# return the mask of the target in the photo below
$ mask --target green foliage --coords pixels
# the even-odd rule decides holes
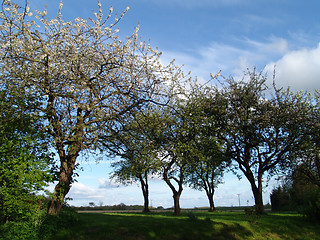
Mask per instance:
[[[64,205],[61,210],[60,214],[52,216],[53,215],[47,215],[40,227],[39,230],[39,239],[43,240],[60,239],[60,236],[64,234],[67,230],[66,229],[74,227],[79,221],[78,215],[74,209],[65,205]]]
[[[31,240],[29,239],[37,240],[38,238],[38,229],[32,223],[28,222],[8,222],[10,223],[0,225],[0,239],[7,240]]]
[[[306,216],[311,220],[320,222],[320,189],[318,185],[313,182],[309,182],[304,176],[305,171],[300,167],[304,167],[300,165],[295,169],[293,173],[284,184],[273,189],[272,193],[270,197],[273,211],[297,211],[304,214]]]
[[[51,167],[52,159],[48,150],[48,146],[45,135],[41,130],[41,119],[34,115],[34,107],[39,103],[34,99],[23,98],[13,90],[6,85],[2,85],[0,92],[1,111],[0,118],[0,211],[1,217],[0,221],[5,222],[11,221],[30,220],[33,212],[38,208],[37,197],[31,194],[43,189],[47,184],[51,177]]]
[[[183,148],[181,152],[188,159],[188,163],[185,168],[185,173],[186,183],[191,187],[198,190],[205,190],[209,199],[210,207],[213,212],[214,208],[213,197],[215,189],[218,184],[222,183],[223,172],[226,170],[230,163],[230,159],[227,155],[225,141],[220,136],[225,134],[224,128],[219,125],[221,113],[226,110],[221,106],[216,106],[212,101],[212,95],[205,89],[198,89],[191,93],[187,100],[183,101],[179,106],[179,110],[182,120],[182,131],[185,133],[183,138],[188,140],[182,142]]]
[[[260,213],[264,213],[262,195],[264,182],[263,178],[272,176],[277,174],[281,171],[288,171],[294,164],[294,153],[301,142],[302,138],[306,132],[306,124],[308,117],[309,106],[304,95],[291,93],[289,90],[285,91],[280,90],[275,87],[270,87],[267,83],[267,78],[263,73],[254,71],[248,70],[242,80],[238,81],[232,78],[226,80],[221,88],[217,87],[211,91],[212,101],[215,105],[225,109],[224,111],[218,111],[218,120],[215,125],[219,129],[224,129],[218,136],[225,141],[226,149],[234,164],[234,168],[241,171],[250,183],[255,201],[256,208]],[[217,111],[211,111],[210,115],[217,114]]]
[[[39,236],[41,226],[46,216],[48,200],[41,196],[30,195],[24,203],[26,205],[23,207],[17,204],[17,210],[20,210],[18,215],[10,215],[10,220],[6,223],[0,223],[0,239],[9,240],[27,240],[31,239],[33,240],[37,240]],[[11,219],[14,216],[14,220]]]
[[[291,201],[291,197],[290,193],[286,188],[285,186],[278,186],[278,187],[273,189],[271,194],[270,197],[272,207],[272,211],[287,211],[292,210]]]
[[[47,210],[47,200],[42,196],[37,196],[36,193],[43,189],[51,179],[51,174],[52,160],[46,136],[42,129],[42,119],[35,114],[35,107],[39,104],[39,99],[27,97],[23,95],[22,89],[18,88],[13,88],[5,84],[1,84],[0,89],[0,239],[36,239],[39,229]]]
[[[302,211],[311,221],[320,223],[320,189],[315,189],[309,193],[309,195],[307,205]]]
[[[259,219],[261,216],[261,214],[258,214],[256,209],[254,205],[253,207],[248,207],[244,208],[245,214],[247,218],[247,222],[248,221],[251,223],[256,224]]]

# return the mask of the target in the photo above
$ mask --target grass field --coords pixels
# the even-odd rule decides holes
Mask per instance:
[[[77,215],[78,220],[57,232],[53,239],[87,240],[126,239],[138,240],[151,239],[191,239],[197,240],[206,239],[301,239],[305,240],[310,239],[320,239],[320,225],[310,222],[301,215],[294,213],[268,213],[267,215],[259,216],[247,214],[243,212],[230,212],[224,211],[212,213],[202,211],[200,212],[183,212],[181,216],[173,216],[171,212],[143,213],[81,213]]]

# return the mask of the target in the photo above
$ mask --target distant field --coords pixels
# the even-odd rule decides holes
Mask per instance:
[[[199,240],[204,239],[301,239],[305,240],[310,239],[320,239],[320,225],[307,221],[302,215],[294,213],[269,213],[263,216],[250,215],[242,211],[220,211],[213,213],[202,211],[194,211],[190,212],[184,211],[181,216],[173,216],[172,212],[163,212],[141,213],[132,212],[126,213],[82,213],[78,214],[78,222],[69,225],[64,229],[60,229],[54,239],[86,240],[127,239],[137,240],[152,239],[164,239],[168,240],[173,239]]]

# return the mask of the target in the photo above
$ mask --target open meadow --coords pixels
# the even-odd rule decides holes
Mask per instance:
[[[304,239],[320,239],[320,228],[319,224],[311,222],[301,215],[296,213],[270,213],[260,216],[255,215],[251,212],[237,211],[233,212],[229,211],[219,211],[212,213],[201,211],[185,211],[179,216],[175,216],[170,212],[163,212],[141,213],[132,212],[86,213],[78,213],[72,216],[73,221],[69,221],[67,216],[64,224],[59,224],[54,234],[46,237],[49,239],[91,240],[122,239],[140,240],[149,239],[193,239],[197,240],[206,239]]]

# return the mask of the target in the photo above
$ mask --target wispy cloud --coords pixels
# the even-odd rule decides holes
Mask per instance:
[[[276,69],[276,79],[279,87],[286,87],[290,86],[293,90],[312,90],[316,88],[320,89],[320,83],[319,79],[320,73],[320,44],[314,48],[305,48],[293,49],[288,40],[272,36],[265,42],[253,40],[248,38],[237,39],[237,45],[232,45],[213,42],[209,45],[200,47],[192,50],[181,52],[164,52],[164,60],[175,58],[178,65],[184,65],[185,72],[191,70],[193,76],[196,76],[200,81],[205,82],[209,79],[210,73],[215,73],[221,70],[223,75],[227,77],[231,75],[236,78],[241,78],[246,70],[255,67],[259,70],[264,70],[268,76],[273,76],[274,66]]]
[[[246,69],[256,67],[263,69],[267,64],[278,59],[289,51],[287,40],[281,38],[271,37],[268,41],[264,42],[255,41],[247,38],[242,38],[237,40],[237,45],[226,44],[214,42],[207,46],[202,46],[196,49],[183,52],[164,52],[164,61],[175,58],[179,65],[185,64],[184,70],[191,70],[193,76],[197,76],[201,80],[205,81],[209,79],[210,73],[217,73],[220,69],[225,76],[233,75],[235,77],[242,76]]]

